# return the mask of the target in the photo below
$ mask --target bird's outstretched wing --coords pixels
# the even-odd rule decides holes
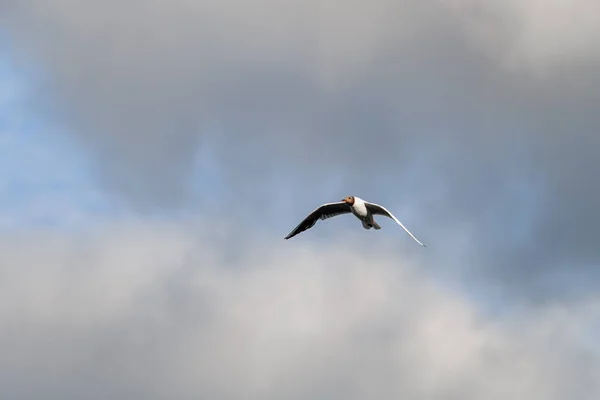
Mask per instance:
[[[341,214],[350,213],[351,211],[350,205],[344,202],[337,202],[335,203],[327,203],[320,206],[313,211],[293,230],[285,238],[286,240],[312,227],[319,219],[324,220]]]
[[[366,207],[370,210],[372,214],[377,215],[382,215],[392,219],[402,227],[414,240],[422,246],[427,247],[417,239],[398,219],[390,212],[384,207],[373,203],[365,202]]]

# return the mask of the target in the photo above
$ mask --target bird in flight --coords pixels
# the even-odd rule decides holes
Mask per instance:
[[[382,215],[392,219],[398,224],[418,243],[423,247],[427,247],[417,239],[392,213],[382,206],[365,201],[355,196],[348,196],[339,202],[323,204],[310,213],[304,220],[285,237],[286,240],[314,226],[319,219],[324,220],[341,214],[352,213],[362,222],[362,226],[368,230],[372,228],[379,230],[381,228],[374,219],[374,215]]]

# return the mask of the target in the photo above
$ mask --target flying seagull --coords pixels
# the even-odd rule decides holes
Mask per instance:
[[[395,216],[382,206],[365,201],[355,196],[348,196],[339,202],[323,204],[310,213],[301,223],[285,237],[286,240],[314,226],[319,219],[324,220],[341,214],[352,213],[362,222],[363,227],[367,230],[373,228],[377,230],[382,229],[374,219],[374,215],[382,215],[392,219],[398,224],[418,243],[423,247],[427,247],[417,239]]]

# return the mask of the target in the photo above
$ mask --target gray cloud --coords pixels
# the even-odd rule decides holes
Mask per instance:
[[[499,318],[486,315],[473,300],[452,291],[425,275],[421,266],[402,261],[384,248],[375,248],[377,257],[364,255],[341,241],[328,248],[299,246],[277,249],[249,245],[241,250],[241,262],[224,260],[229,244],[192,223],[187,226],[122,222],[92,233],[75,236],[45,232],[3,237],[0,254],[0,289],[5,300],[0,305],[0,394],[6,398],[34,399],[109,398],[331,398],[496,399],[596,399],[600,393],[598,341],[586,339],[600,316],[598,299],[581,297],[571,305],[523,308]]]
[[[581,281],[599,283],[593,269],[600,261],[597,244],[600,222],[596,209],[600,194],[595,172],[600,141],[598,53],[600,42],[597,5],[591,1],[505,2],[498,4],[473,0],[427,2],[409,1],[346,2],[342,8],[334,2],[306,1],[282,4],[269,0],[248,4],[237,1],[104,2],[30,1],[2,2],[0,22],[21,65],[38,65],[39,81],[33,89],[32,106],[65,128],[95,158],[98,175],[105,188],[145,210],[177,208],[190,199],[189,185],[198,148],[209,149],[215,156],[221,176],[229,189],[221,200],[223,209],[234,203],[233,218],[244,219],[258,199],[290,200],[276,210],[295,211],[280,229],[293,226],[302,209],[314,207],[323,197],[357,193],[405,212],[419,237],[434,244],[440,258],[451,252],[449,233],[469,236],[471,246],[453,264],[468,264],[470,277],[481,273],[488,280],[502,279],[513,290],[539,297],[580,290]],[[574,283],[555,279],[568,271]],[[190,200],[201,203],[206,194]]]

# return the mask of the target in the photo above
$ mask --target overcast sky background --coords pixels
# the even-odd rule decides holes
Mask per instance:
[[[26,399],[234,398],[597,399],[600,395],[600,212],[600,180],[600,3],[592,0],[502,1],[465,0],[344,2],[324,1],[126,1],[0,0],[0,294],[0,397]],[[331,218],[287,242],[282,239],[316,205],[354,195],[387,206],[428,248],[421,248],[390,220],[381,221],[382,231],[365,231],[354,218]]]

